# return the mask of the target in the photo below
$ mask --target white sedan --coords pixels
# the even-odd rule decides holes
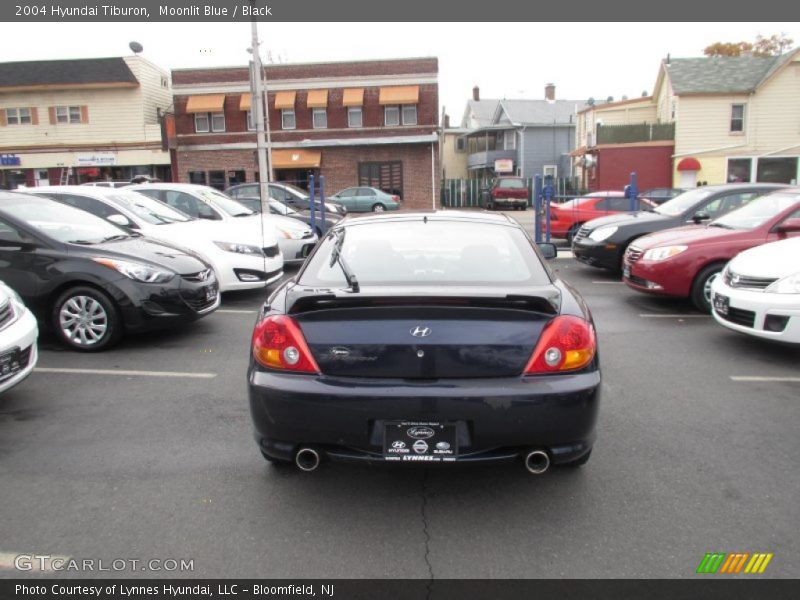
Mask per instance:
[[[302,262],[317,243],[318,237],[307,224],[292,218],[278,215],[265,215],[254,211],[214,188],[204,185],[181,183],[162,183],[158,182],[131,186],[127,189],[149,196],[193,217],[226,223],[233,228],[247,232],[251,235],[261,235],[264,231],[276,237],[284,258],[284,263]]]
[[[38,329],[36,319],[25,306],[19,296],[10,288],[0,281],[0,392],[4,392],[19,383],[31,373],[37,361],[37,345]]]
[[[800,345],[800,238],[791,238],[760,246],[744,251],[731,260],[721,274],[712,284],[712,295],[713,315],[717,322],[729,329],[757,337]]]
[[[280,279],[283,274],[283,256],[278,245],[274,232],[243,231],[227,223],[193,218],[145,195],[132,191],[128,188],[116,189],[91,186],[48,186],[25,189],[26,193],[50,197],[57,201],[85,210],[115,224],[149,237],[181,246],[193,252],[215,269],[221,292],[260,288]]]

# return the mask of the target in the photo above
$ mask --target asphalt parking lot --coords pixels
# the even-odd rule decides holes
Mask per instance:
[[[311,474],[271,467],[262,459],[251,437],[245,375],[251,328],[264,291],[227,296],[220,311],[187,328],[127,339],[110,352],[87,356],[64,350],[49,338],[42,338],[39,368],[25,383],[0,398],[0,577],[18,577],[12,558],[21,553],[101,559],[193,559],[192,577],[408,577],[412,578],[545,577],[691,577],[706,552],[771,552],[775,555],[763,577],[795,577],[800,571],[800,543],[795,532],[800,521],[797,423],[800,413],[800,350],[774,346],[730,333],[685,303],[651,298],[633,293],[609,275],[560,257],[553,267],[585,296],[597,322],[604,383],[598,438],[591,461],[582,469],[556,470],[537,478],[526,473],[521,465],[460,468],[376,468],[335,464]],[[144,576],[178,576],[182,573],[148,572]],[[84,572],[70,575],[86,577],[115,574]]]

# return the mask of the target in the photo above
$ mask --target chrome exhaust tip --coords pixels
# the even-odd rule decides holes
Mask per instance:
[[[314,448],[304,447],[297,451],[295,458],[295,465],[301,470],[305,472],[310,472],[314,471],[319,467],[321,459],[320,455]]]
[[[525,468],[531,473],[535,475],[540,475],[545,473],[548,469],[550,465],[550,459],[548,454],[544,450],[536,449],[538,450],[533,450],[527,453],[524,460]]]

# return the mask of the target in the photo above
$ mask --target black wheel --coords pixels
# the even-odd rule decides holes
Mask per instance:
[[[51,312],[51,325],[55,333],[61,341],[73,349],[85,352],[101,351],[108,348],[118,341],[122,333],[122,325],[119,313],[113,301],[104,293],[94,288],[83,286],[77,286],[62,293],[54,302]]]
[[[696,277],[692,285],[691,292],[691,299],[696,308],[702,312],[711,313],[711,286],[714,280],[720,273],[724,267],[724,263],[717,263],[704,267]]]
[[[488,201],[485,206],[486,210],[487,210],[491,211],[495,209],[495,206],[493,202],[492,201]]]
[[[524,211],[526,211],[528,207],[527,204],[524,204],[519,207],[519,210]]]
[[[371,207],[372,212],[384,212],[386,209],[384,205],[380,203],[376,203]]]
[[[574,237],[582,225],[582,223],[577,223],[572,225],[566,234],[566,239],[569,245],[571,244]]]
[[[589,460],[592,452],[591,450],[576,460],[560,465],[569,468],[576,468],[585,465]]]

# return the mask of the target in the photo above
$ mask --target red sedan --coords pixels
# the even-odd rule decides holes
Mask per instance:
[[[584,223],[593,219],[617,213],[630,211],[630,200],[624,197],[624,193],[620,191],[604,191],[566,201],[560,204],[550,203],[551,237],[564,238],[571,243],[573,237]],[[637,206],[641,209],[652,209],[655,205],[646,200],[640,200]],[[544,220],[541,227],[544,233],[546,227]]]
[[[623,264],[623,280],[632,289],[642,292],[661,295],[690,298],[698,309],[710,312],[711,283],[728,261],[741,251],[766,243],[800,235],[800,188],[792,188],[760,197],[706,225],[695,225],[671,229],[638,238],[627,249]]]

